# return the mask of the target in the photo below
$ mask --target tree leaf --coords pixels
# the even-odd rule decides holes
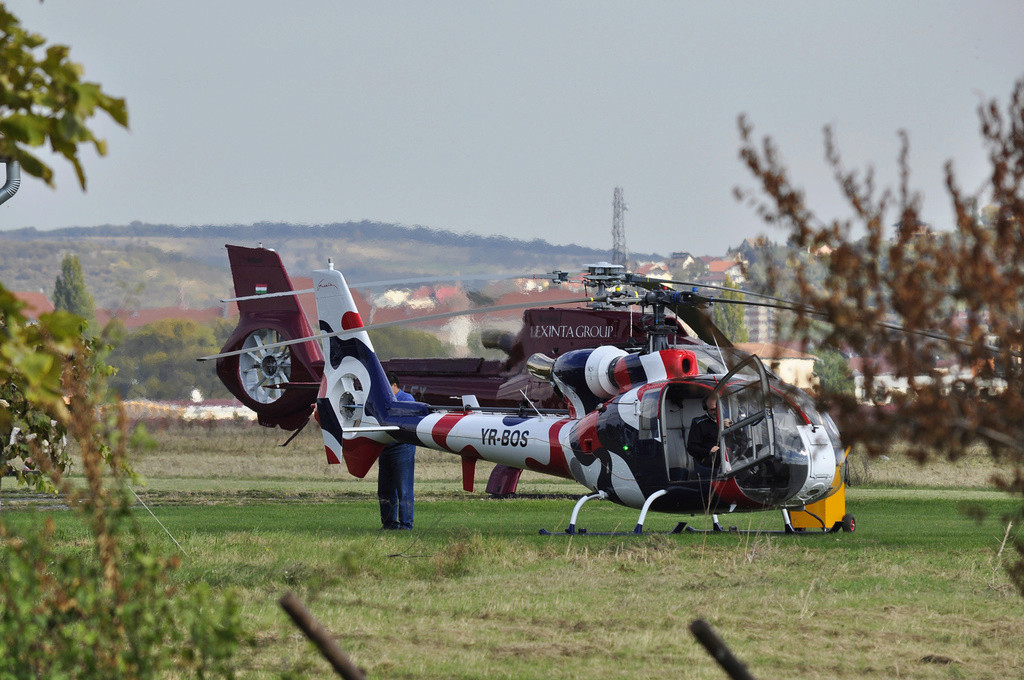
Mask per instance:
[[[0,133],[17,141],[33,146],[39,146],[46,142],[47,123],[36,116],[20,114],[14,114],[0,121]]]

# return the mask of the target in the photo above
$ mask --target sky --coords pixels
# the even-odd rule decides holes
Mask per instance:
[[[716,254],[750,236],[786,237],[734,197],[734,188],[755,185],[739,159],[738,116],[746,115],[758,138],[770,136],[811,207],[824,219],[848,217],[824,158],[823,127],[831,125],[847,167],[874,170],[878,186],[896,185],[900,129],[910,136],[911,185],[924,196],[924,219],[941,230],[952,219],[942,166],[951,160],[964,189],[981,187],[987,167],[977,111],[980,104],[996,98],[1004,111],[1015,81],[1024,77],[1024,4],[1021,0],[802,2],[517,1],[357,2],[326,0],[177,0],[173,3],[119,0],[7,0],[24,26],[70,48],[89,80],[129,102],[130,131],[120,129],[101,114],[93,126],[110,146],[106,157],[83,153],[88,189],[83,194],[69,165],[54,157],[57,188],[24,176],[19,194],[0,207],[0,229],[157,223],[185,226],[276,222],[312,224],[370,220],[611,249],[614,187],[624,188],[626,245],[631,252]]]

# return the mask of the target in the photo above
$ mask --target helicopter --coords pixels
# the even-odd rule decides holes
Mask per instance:
[[[244,405],[256,413],[259,424],[296,432],[309,423],[323,369],[323,357],[317,342],[308,342],[290,349],[264,350],[266,344],[313,334],[304,309],[315,309],[312,290],[296,291],[279,254],[271,249],[227,244],[227,251],[236,297],[221,301],[238,303],[240,321],[222,348],[223,353],[247,348],[247,353],[217,359],[217,373],[222,383]],[[630,350],[644,345],[652,318],[596,301],[584,306],[532,306],[525,308],[519,333],[486,328],[480,337],[483,347],[503,351],[505,360],[478,358],[399,358],[381,361],[388,375],[396,377],[404,390],[423,402],[445,404],[466,394],[474,394],[480,405],[514,407],[529,403],[545,408],[560,408],[564,402],[550,381],[536,378],[527,369],[527,359],[538,352],[554,357],[571,350],[608,344]],[[690,306],[673,309],[680,320],[670,319],[670,343],[693,342],[692,335],[729,353],[733,345],[707,315]],[[500,465],[494,466],[485,490],[494,497],[506,497],[515,494],[521,470]],[[528,275],[560,284],[569,280],[567,272]],[[424,279],[406,279],[399,283],[420,283]],[[588,280],[595,283],[599,274],[593,271]],[[622,277],[604,277],[608,282]]]
[[[555,357],[568,351],[607,344],[632,351],[644,346],[655,318],[595,300],[584,306],[546,306],[532,304],[524,310],[518,333],[485,328],[480,338],[484,347],[503,351],[505,360],[478,358],[398,358],[381,361],[388,375],[397,378],[403,389],[425,403],[446,404],[472,393],[481,406],[562,408],[564,399],[549,380],[534,377],[527,369],[527,359],[537,353]],[[238,303],[240,321],[222,348],[223,354],[246,348],[245,353],[217,358],[217,373],[222,383],[241,403],[255,412],[260,425],[298,431],[310,421],[323,368],[323,356],[317,343],[309,342],[288,348],[264,349],[267,344],[313,334],[305,310],[315,309],[312,288],[296,291],[278,252],[261,246],[254,248],[228,244],[227,251],[236,297],[221,301]],[[733,364],[744,357],[705,312],[693,305],[674,305],[674,316],[662,320],[668,327],[662,330],[670,343],[714,346],[716,356],[727,355]],[[485,491],[495,497],[508,497],[516,492],[521,469],[496,464],[488,480]],[[606,263],[587,274],[587,282],[601,288],[622,282],[623,274]],[[570,280],[567,271],[522,276],[560,284]],[[358,284],[352,288],[366,288],[377,284],[422,283],[425,278]]]
[[[565,401],[567,410],[480,405],[474,394],[465,395],[460,406],[396,401],[367,331],[345,277],[331,266],[313,273],[319,333],[275,342],[271,336],[254,339],[251,345],[202,359],[218,359],[219,368],[275,355],[277,349],[318,346],[323,368],[313,410],[321,429],[328,462],[346,465],[351,475],[365,477],[386,445],[397,441],[452,453],[462,458],[463,488],[472,492],[477,460],[576,480],[590,491],[578,501],[565,534],[576,533],[576,520],[584,503],[598,498],[641,510],[634,533],[641,533],[647,513],[714,514],[714,530],[721,530],[716,513],[781,509],[787,534],[793,530],[789,514],[841,492],[845,452],[829,414],[818,411],[811,396],[775,378],[756,355],[747,355],[729,369],[725,354],[698,340],[672,346],[668,340],[674,325],[666,322],[665,309],[697,310],[713,301],[695,292],[666,289],[661,283],[619,274],[613,267],[591,266],[583,281],[600,291],[588,300],[622,306],[639,304],[653,310],[646,346],[628,350],[608,344],[568,351],[555,358],[536,353],[526,362],[532,377],[548,382]],[[719,402],[719,449],[708,467],[700,464],[686,450],[687,432],[711,395]],[[845,514],[840,523],[821,522],[823,531],[854,528],[853,517]],[[280,391],[295,382],[295,362],[288,382],[263,386]],[[624,292],[621,281],[639,290]],[[681,521],[674,531],[691,530]]]

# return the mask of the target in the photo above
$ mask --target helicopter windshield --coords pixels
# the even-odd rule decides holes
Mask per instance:
[[[841,465],[845,460],[845,449],[842,444],[840,432],[836,424],[828,412],[819,410],[813,398],[805,392],[792,386],[787,386],[784,390],[785,396],[796,404],[812,426],[824,428],[837,457],[837,462]]]
[[[805,424],[794,409],[787,406],[786,402],[780,397],[776,395],[775,399],[776,405],[774,413],[776,424],[776,451],[782,461],[788,464],[807,464],[807,454],[797,428]]]

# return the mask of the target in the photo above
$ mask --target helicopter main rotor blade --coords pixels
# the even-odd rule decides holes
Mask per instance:
[[[975,344],[967,340],[960,339],[941,332],[924,329],[909,329],[903,326],[891,322],[879,321],[872,324],[880,328],[909,335],[915,335],[945,342],[963,347],[970,347]],[[763,302],[715,298],[714,304],[729,304],[762,307],[780,309],[788,311],[799,312],[818,317],[830,323],[833,317],[830,313],[812,308],[805,305],[797,305],[792,303],[778,304]],[[983,348],[989,351],[998,352],[999,348],[992,345],[983,345]]]
[[[260,349],[265,350],[288,346],[335,337],[358,331],[368,331],[388,327],[435,320],[528,308],[538,306],[537,301],[476,308],[459,311],[442,313],[379,323],[347,329],[330,333],[321,333],[306,337],[262,345]],[[564,299],[552,301],[545,301],[543,305],[560,305],[607,301],[607,296]],[[251,352],[252,348],[199,357],[197,361],[204,361],[241,355]]]
[[[504,275],[482,274],[472,275],[416,277],[401,279],[384,280],[354,283],[350,287],[354,289],[395,285],[447,282],[480,281],[495,281],[525,279],[552,279],[552,273],[521,273]]]
[[[674,280],[658,279],[631,274],[627,276],[627,282],[635,283],[639,285],[642,283],[689,286],[742,294],[746,296],[756,297],[782,304],[799,305],[795,301],[733,287],[722,286],[702,283]],[[721,302],[722,299],[716,297],[715,302]],[[638,279],[644,279],[640,282]]]
[[[711,301],[715,304],[727,304],[771,308],[802,313],[821,318],[827,322],[831,322],[831,314],[791,300],[735,288],[691,282],[657,279],[630,275],[629,280],[642,287],[670,284],[692,286],[737,293],[761,298],[773,302],[763,302],[751,300],[740,300],[724,298],[715,298]],[[921,329],[909,329],[898,324],[883,321],[874,323],[879,327],[888,330],[937,340],[964,347],[971,347],[973,343],[940,332]],[[677,305],[668,307],[700,335],[703,332],[686,319],[685,309],[695,309],[687,305]],[[706,332],[718,336],[719,344],[724,336],[705,313]],[[999,351],[998,347],[987,345],[983,347],[989,351]],[[700,324],[702,320],[695,318],[695,323]],[[701,336],[702,341],[709,342],[705,337]]]
[[[536,273],[525,273],[495,276],[490,274],[467,275],[457,276],[428,276],[372,281],[351,284],[350,288],[355,289],[446,282],[481,281],[497,281],[526,279],[537,280],[542,279],[551,281],[556,272],[542,274]],[[293,290],[220,299],[220,302],[225,303],[280,297],[313,293],[313,288],[298,290]]]
[[[238,297],[220,299],[221,303],[245,301],[260,299],[266,299],[279,297],[292,296],[316,292],[312,287],[308,289],[294,290],[290,290],[272,293],[264,293]]]
[[[814,316],[819,316],[827,318],[827,313],[816,310],[810,307],[787,302],[782,302],[778,303],[742,300],[723,298],[713,298],[713,304],[728,304],[744,306],[761,307],[786,310],[787,311],[801,312]]]
[[[675,315],[679,319],[695,332],[698,338],[703,342],[721,347],[734,347],[732,342],[705,311],[695,306],[686,304],[669,304],[665,306],[672,311]]]

